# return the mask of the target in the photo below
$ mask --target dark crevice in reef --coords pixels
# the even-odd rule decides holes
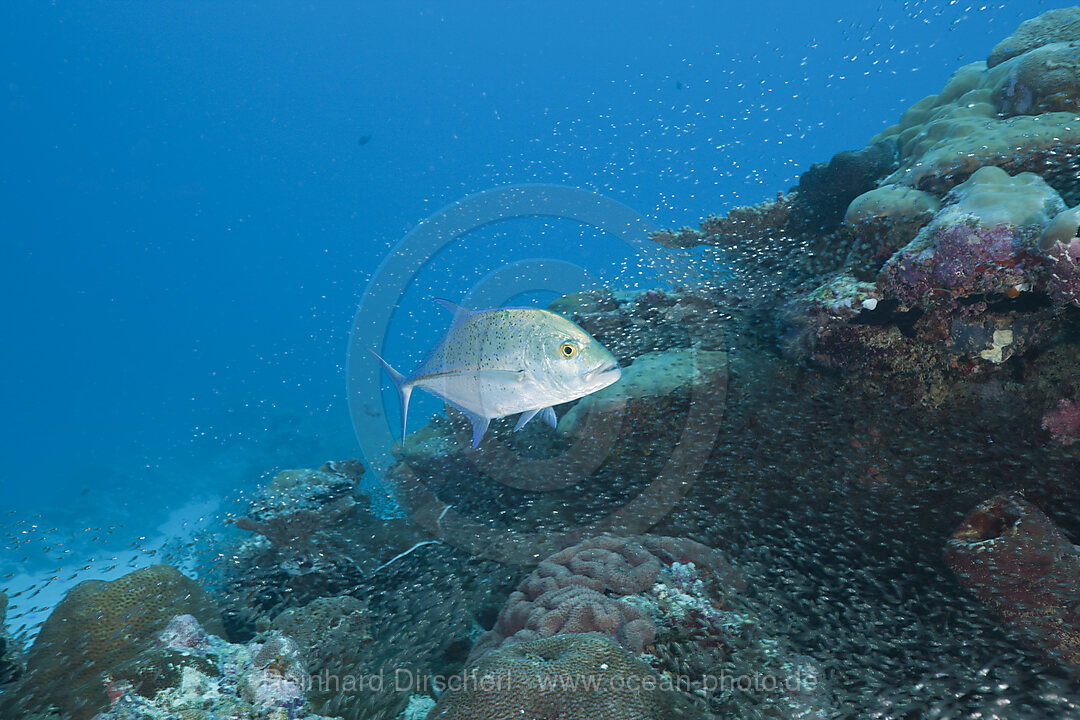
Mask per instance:
[[[1017,297],[1000,299],[988,303],[986,310],[989,313],[1008,313],[1012,312],[1023,313],[1035,312],[1051,307],[1052,301],[1048,294],[1041,292],[1020,293]]]
[[[898,311],[899,302],[895,300],[885,300],[880,302],[874,310],[865,310],[850,320],[851,324],[880,327],[895,325],[904,337],[913,338],[918,334],[913,327],[924,314],[924,310],[920,306],[904,311]]]

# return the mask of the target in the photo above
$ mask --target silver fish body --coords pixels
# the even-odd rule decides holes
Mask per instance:
[[[438,301],[455,314],[453,325],[409,377],[403,376],[376,355],[397,387],[402,405],[402,435],[404,440],[409,398],[414,388],[422,388],[464,412],[473,424],[473,448],[478,445],[492,419],[522,412],[516,431],[538,414],[553,427],[556,421],[553,405],[570,401],[604,388],[618,380],[621,374],[616,360],[602,345],[574,323],[552,312],[534,308],[500,308],[478,311],[470,311],[447,301]]]

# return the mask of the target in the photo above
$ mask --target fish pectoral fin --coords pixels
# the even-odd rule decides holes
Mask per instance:
[[[468,411],[463,411],[472,424],[473,431],[472,444],[473,449],[477,448],[487,429],[490,422],[490,418],[480,416]]]
[[[549,425],[554,428],[557,426],[557,419],[554,411],[552,407],[537,409],[524,412],[521,414],[514,428],[515,433],[522,428],[535,417],[538,415]]]
[[[540,411],[538,408],[533,410],[527,411],[522,413],[519,418],[513,429],[516,432],[523,428],[527,423],[537,415]]]

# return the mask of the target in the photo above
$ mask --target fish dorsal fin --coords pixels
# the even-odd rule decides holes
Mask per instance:
[[[456,322],[460,320],[472,311],[447,299],[437,298],[436,297],[435,302],[445,309],[452,313],[454,322]]]

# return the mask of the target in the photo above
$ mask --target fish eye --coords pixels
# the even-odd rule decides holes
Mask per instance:
[[[560,355],[564,358],[571,358],[575,356],[577,352],[577,348],[570,342],[563,342],[559,348]]]

